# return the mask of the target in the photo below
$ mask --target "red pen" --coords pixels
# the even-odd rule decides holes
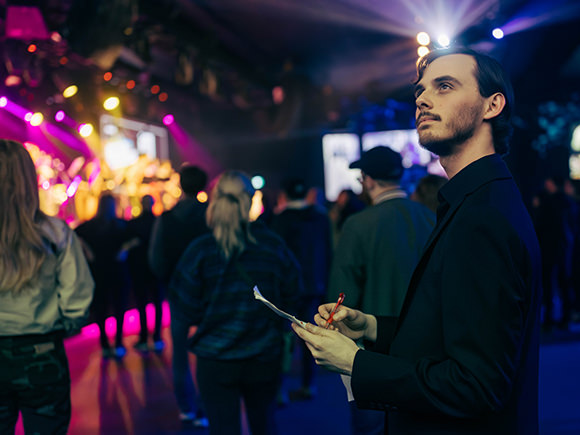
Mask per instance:
[[[325,329],[328,329],[333,320],[333,317],[336,312],[338,308],[343,302],[345,297],[345,293],[340,293],[337,301],[334,307],[331,312],[326,324]]]

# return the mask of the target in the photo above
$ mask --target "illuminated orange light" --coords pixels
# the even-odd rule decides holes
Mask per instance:
[[[110,81],[112,78],[112,73],[110,72],[106,72],[103,77],[105,81]]]
[[[160,92],[160,87],[157,85],[153,85],[151,88],[151,92],[152,94],[156,94]]]
[[[37,50],[37,46],[34,44],[30,44],[28,47],[28,52],[33,53]]]
[[[208,194],[204,191],[199,191],[197,195],[197,199],[199,202],[204,203],[208,200]]]
[[[129,80],[126,85],[127,89],[131,89],[135,88],[135,84],[136,85],[134,80]]]
[[[159,93],[159,101],[163,102],[167,101],[168,97],[168,94],[164,92],[163,91],[160,95]]]

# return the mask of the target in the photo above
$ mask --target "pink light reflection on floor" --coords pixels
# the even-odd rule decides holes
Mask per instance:
[[[138,334],[140,330],[140,321],[139,314],[137,309],[131,309],[125,312],[123,327],[123,331],[124,335],[129,335]],[[82,329],[81,335],[87,337],[99,337],[99,330],[96,323],[92,323]],[[151,331],[154,329],[155,317],[155,309],[153,304],[148,304],[146,307],[148,329]],[[105,328],[108,337],[114,337],[117,327],[116,320],[113,316],[106,319]],[[168,303],[166,301],[162,303],[162,327],[167,327],[170,323],[170,315]]]

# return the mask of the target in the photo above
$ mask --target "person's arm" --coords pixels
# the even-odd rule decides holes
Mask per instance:
[[[90,305],[92,301],[94,288],[94,282],[85,258],[81,244],[75,233],[66,227],[65,236],[66,238],[63,244],[63,250],[58,254],[56,275],[57,277],[57,290],[59,297],[59,308],[63,325],[67,334],[70,335],[80,330],[85,324],[87,320]]]
[[[353,366],[352,383],[354,396],[361,407],[382,407],[395,406],[401,410],[418,413],[441,414],[462,418],[470,418],[500,410],[509,398],[518,373],[523,347],[529,333],[528,323],[533,321],[529,306],[535,295],[531,294],[532,286],[521,271],[530,269],[531,263],[523,242],[503,216],[494,210],[475,210],[454,223],[444,242],[448,244],[441,277],[442,294],[440,303],[442,308],[441,325],[444,359],[428,356],[415,360],[363,351],[357,353]],[[421,319],[413,319],[420,328]]]

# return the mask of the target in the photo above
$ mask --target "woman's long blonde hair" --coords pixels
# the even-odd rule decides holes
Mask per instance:
[[[46,256],[46,248],[43,242],[40,224],[46,217],[39,209],[39,200],[36,170],[33,162],[28,152],[21,143],[9,140],[0,139],[0,292],[19,292],[35,281],[40,268]]]
[[[255,191],[248,177],[240,171],[226,171],[220,176],[211,193],[210,202],[206,214],[206,220],[208,227],[212,229],[213,235],[225,258],[229,259],[235,254],[241,253],[245,249],[247,242],[256,243],[250,232],[249,225],[249,216],[251,201]]]

